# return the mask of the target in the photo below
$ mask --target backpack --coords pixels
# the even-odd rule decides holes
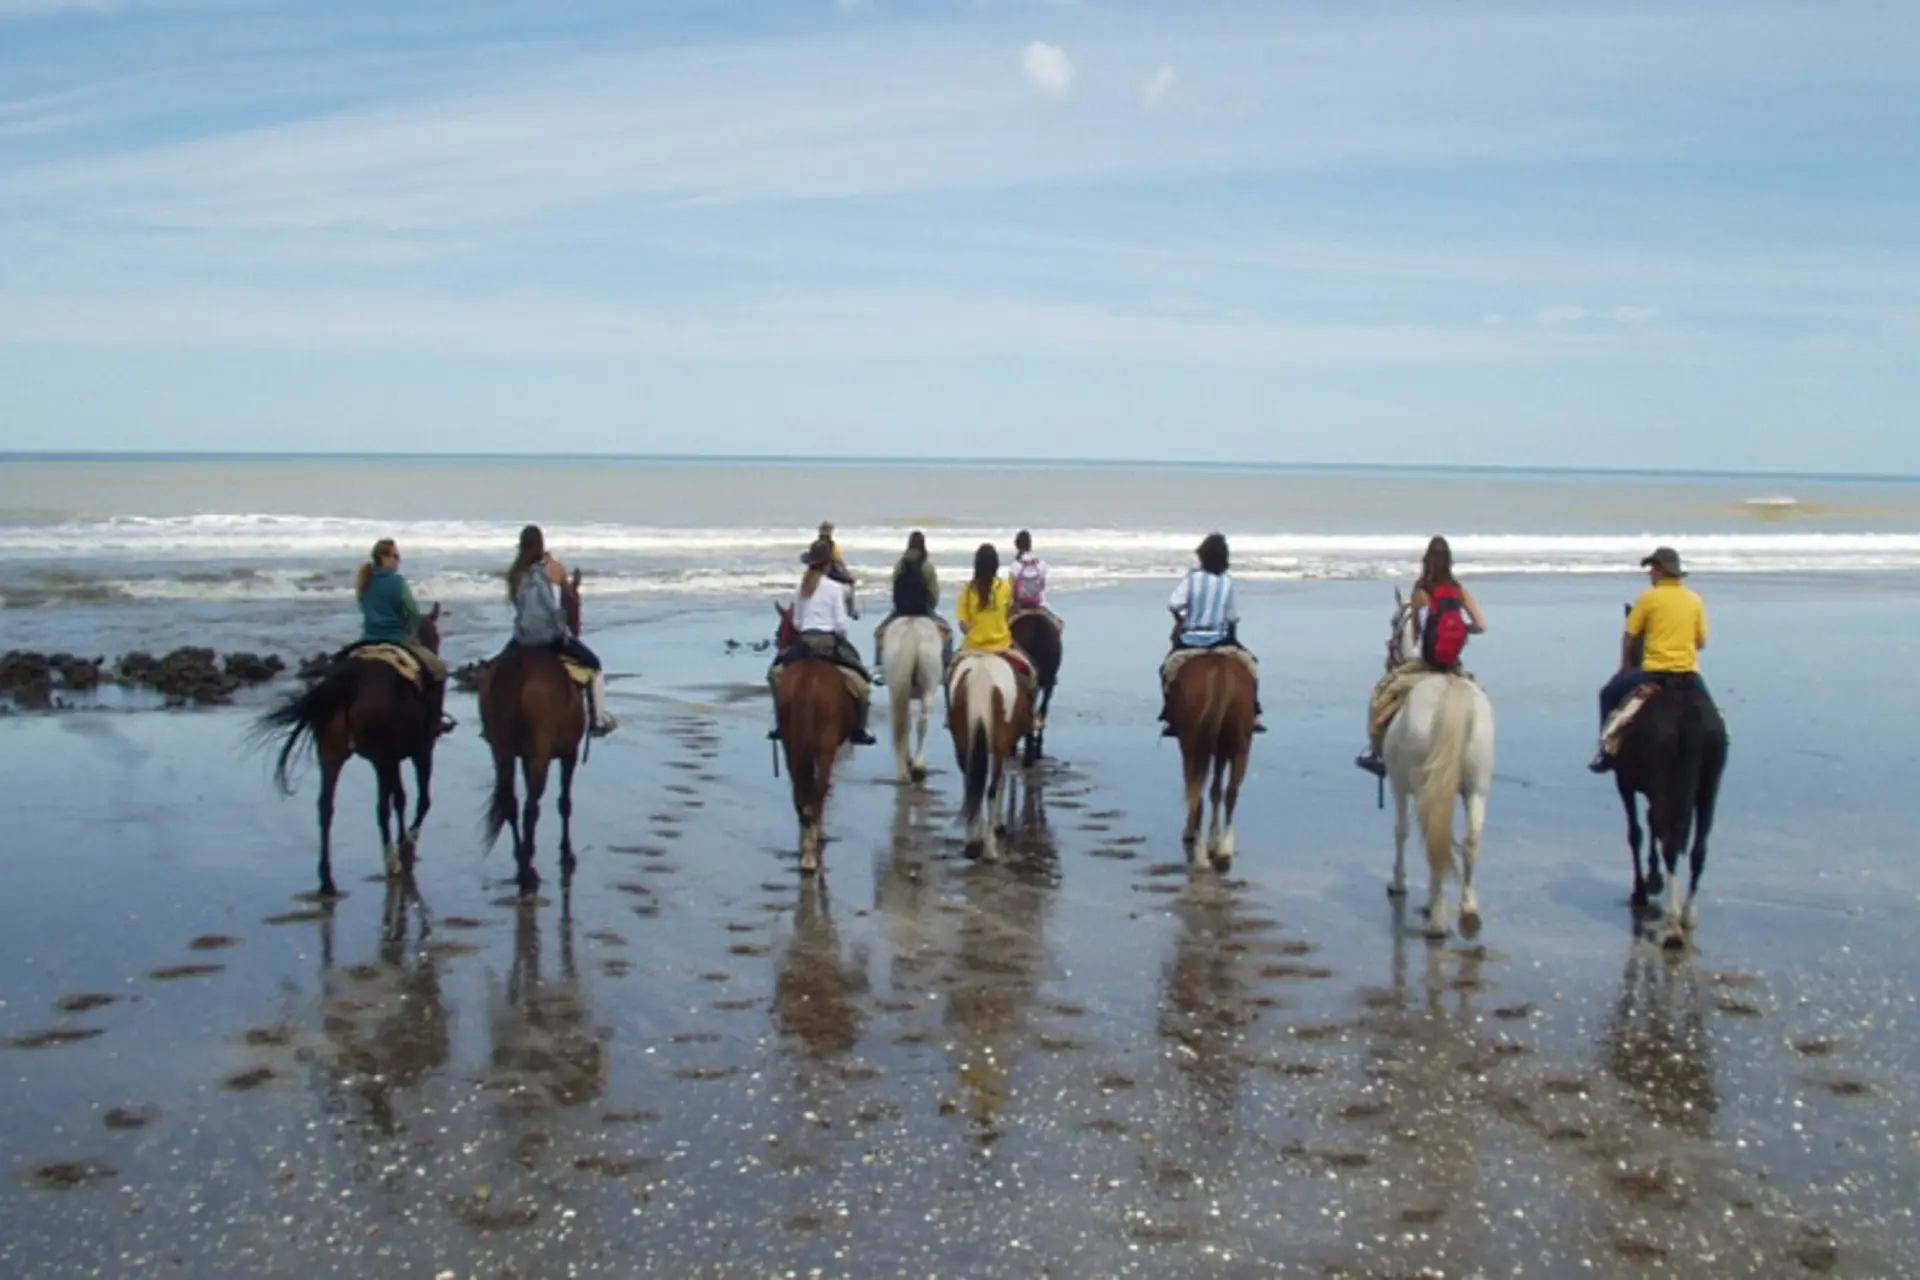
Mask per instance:
[[[1017,563],[1013,573],[1013,594],[1015,605],[1024,608],[1036,608],[1041,606],[1045,590],[1045,567],[1037,557],[1022,557]]]
[[[1452,669],[1460,660],[1468,635],[1468,621],[1459,587],[1452,585],[1435,587],[1431,592],[1431,602],[1424,624],[1421,647],[1422,660],[1429,666],[1438,669]]]

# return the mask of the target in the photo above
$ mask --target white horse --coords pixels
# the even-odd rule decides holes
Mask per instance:
[[[1429,865],[1426,935],[1444,939],[1449,930],[1444,881],[1454,868],[1453,809],[1456,798],[1465,799],[1466,829],[1461,859],[1460,923],[1463,934],[1476,934],[1480,923],[1473,883],[1494,767],[1494,715],[1489,699],[1475,682],[1459,674],[1434,672],[1418,680],[1386,730],[1382,749],[1395,804],[1395,864],[1388,892],[1395,897],[1406,894],[1405,847],[1409,829],[1408,801],[1417,795],[1419,820]],[[1396,605],[1388,661],[1389,671],[1420,651],[1411,607],[1396,590]]]
[[[943,636],[937,621],[929,616],[899,617],[885,627],[882,662],[889,691],[893,743],[899,782],[904,783],[923,781],[927,775],[926,740],[929,728],[932,699],[939,690],[943,672]],[[909,753],[909,725],[914,701],[919,701],[918,728],[913,750]]]
[[[1005,828],[1001,810],[1006,771],[1019,738],[1030,729],[1033,712],[1029,687],[1017,674],[1012,659],[995,651],[962,652],[948,673],[949,724],[964,785],[963,818],[966,824],[965,852],[991,862],[998,859],[997,837]]]

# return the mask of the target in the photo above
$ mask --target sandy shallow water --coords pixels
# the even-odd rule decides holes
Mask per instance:
[[[613,1274],[1062,1275],[1899,1274],[1911,1264],[1916,1175],[1911,855],[1914,607],[1900,590],[1751,581],[1717,591],[1710,674],[1734,733],[1697,950],[1674,960],[1633,935],[1622,824],[1610,787],[1581,772],[1619,584],[1514,581],[1482,593],[1497,623],[1473,654],[1499,714],[1500,771],[1481,870],[1482,934],[1429,946],[1382,892],[1391,861],[1389,820],[1350,761],[1386,615],[1378,586],[1303,583],[1255,592],[1249,626],[1267,660],[1270,733],[1257,745],[1232,874],[1191,878],[1180,863],[1176,752],[1152,735],[1158,592],[1122,588],[1063,600],[1069,652],[1045,765],[1025,781],[1008,865],[976,867],[958,856],[957,783],[942,739],[924,790],[895,787],[884,751],[856,753],[834,791],[825,879],[801,882],[784,782],[771,777],[764,699],[747,696],[765,661],[722,642],[758,639],[770,610],[711,610],[602,637],[625,725],[580,774],[575,823],[581,870],[565,892],[555,869],[556,818],[543,822],[544,898],[527,908],[506,896],[511,857],[478,849],[486,760],[469,722],[441,751],[415,902],[381,882],[364,765],[341,788],[335,867],[350,897],[328,910],[312,903],[313,785],[282,801],[241,743],[247,713],[95,714],[0,719],[9,800],[0,917],[0,1129],[10,1161],[0,1188],[0,1270],[19,1275]]]

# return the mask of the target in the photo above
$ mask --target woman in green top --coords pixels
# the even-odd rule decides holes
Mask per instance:
[[[420,665],[425,681],[425,691],[442,733],[453,727],[443,714],[447,667],[439,655],[418,641],[417,634],[422,615],[409,586],[399,572],[400,554],[393,539],[382,539],[375,544],[368,561],[360,566],[356,579],[356,592],[363,620],[361,643],[390,643],[406,649]]]

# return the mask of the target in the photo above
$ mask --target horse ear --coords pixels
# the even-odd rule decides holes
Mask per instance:
[[[571,586],[577,591],[582,581],[582,570],[576,567],[572,572],[571,579]]]
[[[1394,591],[1395,602],[1397,607],[1404,605],[1404,601],[1401,589],[1396,584]]]
[[[431,611],[427,616],[429,620],[437,622],[441,615],[441,606],[439,602],[436,602]]]

